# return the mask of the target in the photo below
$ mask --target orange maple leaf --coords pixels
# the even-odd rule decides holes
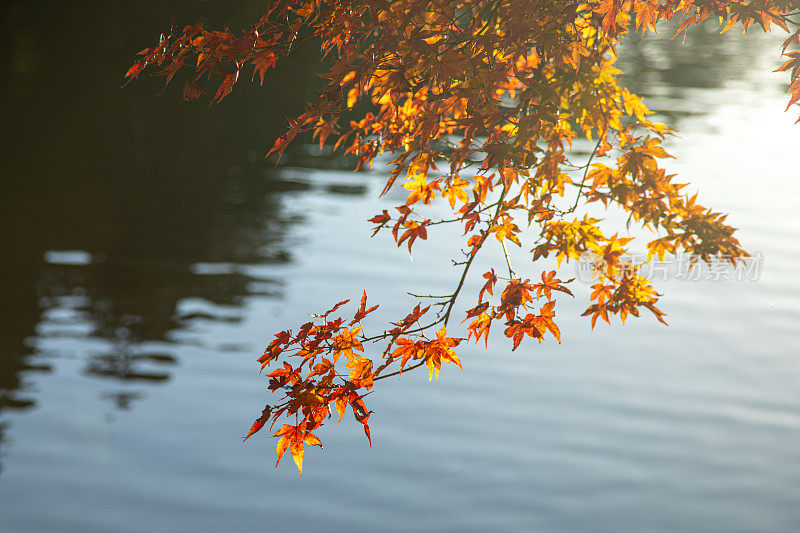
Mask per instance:
[[[276,446],[277,462],[276,460],[276,468],[286,450],[290,449],[294,461],[301,475],[303,471],[304,444],[314,445],[322,447],[321,442],[317,436],[309,432],[306,428],[306,423],[304,422],[296,426],[288,424],[286,424],[273,435],[280,438]]]

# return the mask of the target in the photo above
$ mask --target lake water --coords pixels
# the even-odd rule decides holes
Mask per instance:
[[[175,89],[157,98],[157,80],[118,88],[131,53],[147,45],[171,19],[241,25],[257,14],[261,3],[145,2],[99,9],[70,3],[11,1],[2,8],[4,45],[2,158],[0,376],[0,530],[5,531],[327,531],[800,532],[800,174],[797,169],[800,127],[785,109],[785,76],[770,73],[779,63],[779,40],[695,30],[684,43],[659,37],[629,42],[621,62],[628,80],[680,134],[668,146],[677,159],[668,163],[716,209],[730,213],[745,248],[762,256],[758,281],[659,281],[669,328],[647,316],[591,332],[585,317],[585,287],[559,309],[564,343],[528,344],[514,352],[502,337],[461,351],[464,369],[444,368],[438,383],[421,371],[381,385],[371,397],[372,450],[357,423],[328,424],[320,434],[326,448],[308,450],[302,479],[288,457],[275,469],[273,439],[258,436],[242,446],[240,438],[270,397],[255,360],[274,331],[295,326],[313,312],[366,289],[386,319],[403,315],[414,301],[405,292],[447,293],[454,283],[447,238],[416,244],[414,261],[384,238],[369,239],[368,218],[398,198],[376,200],[384,175],[347,172],[340,161],[299,146],[276,170],[262,156],[284,121],[313,91],[305,60],[277,72],[272,89],[245,86],[218,107],[182,104]],[[499,259],[493,250],[478,268]]]

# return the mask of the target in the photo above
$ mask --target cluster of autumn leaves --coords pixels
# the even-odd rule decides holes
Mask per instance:
[[[631,28],[653,30],[661,21],[677,20],[678,33],[709,18],[720,20],[723,32],[738,22],[744,28],[777,26],[791,33],[782,50],[788,59],[779,70],[791,71],[790,105],[800,102],[800,52],[786,50],[800,44],[797,0],[285,0],[271,3],[269,11],[250,28],[239,33],[207,30],[200,24],[163,36],[155,46],[142,51],[126,76],[130,80],[148,70],[170,81],[181,71],[188,74],[183,91],[185,100],[199,99],[210,84],[211,102],[225,99],[246,69],[263,84],[266,74],[303,39],[319,42],[326,85],[269,151],[280,154],[299,133],[308,132],[322,145],[335,136],[335,146],[356,157],[359,167],[370,166],[380,154],[393,153],[384,195],[401,179],[408,196],[403,204],[372,217],[375,233],[387,231],[397,245],[411,248],[438,224],[460,224],[464,238],[454,292],[425,307],[418,306],[382,332],[367,336],[361,323],[377,306],[367,308],[365,293],[351,321],[334,315],[347,300],[299,327],[278,333],[259,360],[263,368],[282,365],[268,374],[270,390],[283,396],[266,407],[246,437],[281,420],[288,422],[276,431],[278,461],[288,448],[302,473],[304,445],[322,445],[315,432],[336,411],[340,421],[349,407],[371,442],[365,398],[375,382],[424,365],[437,377],[443,364],[462,365],[455,350],[464,341],[487,342],[491,327],[498,322],[516,350],[526,337],[541,341],[548,334],[560,342],[560,330],[555,321],[557,293],[572,295],[554,271],[538,272],[541,281],[531,282],[513,269],[506,246],[529,246],[532,261],[554,256],[558,264],[592,254],[596,279],[585,314],[594,322],[649,311],[663,322],[652,283],[624,262],[631,238],[603,233],[601,220],[577,213],[580,205],[596,203],[622,210],[631,221],[654,232],[647,245],[648,258],[683,251],[706,260],[719,254],[736,261],[746,256],[722,215],[698,204],[659,164],[668,156],[662,145],[670,129],[647,119],[652,114],[639,97],[618,84],[617,45]],[[507,277],[489,270],[474,306],[465,315],[467,338],[447,336],[451,315],[475,258],[490,238],[503,248]],[[586,161],[573,162],[572,140],[581,136],[596,146]],[[429,218],[428,206],[440,199],[452,210],[451,218]],[[366,108],[360,119],[348,120],[361,108]]]
[[[322,445],[313,432],[332,415],[331,406],[335,408],[340,422],[349,406],[355,419],[362,424],[365,433],[371,444],[369,424],[370,413],[363,399],[375,382],[424,365],[429,369],[429,379],[438,378],[442,365],[449,362],[461,368],[461,362],[453,348],[472,338],[477,342],[482,336],[486,343],[493,319],[504,318],[506,327],[505,334],[513,340],[515,350],[526,335],[541,341],[547,331],[560,343],[560,331],[554,320],[556,303],[552,292],[571,293],[553,271],[541,274],[541,282],[533,283],[527,279],[504,279],[505,285],[496,306],[491,306],[485,295],[493,295],[499,279],[493,269],[484,274],[485,282],[478,295],[478,304],[467,312],[464,322],[470,320],[467,339],[448,336],[444,318],[429,318],[430,306],[416,306],[407,316],[379,334],[368,336],[363,332],[362,320],[377,309],[377,305],[368,307],[366,291],[362,295],[359,307],[350,322],[333,314],[350,301],[345,299],[323,314],[316,314],[296,332],[285,330],[276,334],[259,360],[263,369],[280,360],[282,366],[267,374],[269,391],[283,391],[282,401],[267,406],[250,428],[245,441],[272,420],[270,427],[283,416],[296,419],[294,424],[286,424],[274,434],[279,438],[277,448],[278,462],[288,447],[302,473],[304,444]],[[368,357],[365,345],[383,346]],[[546,300],[536,314],[534,303],[542,298]],[[336,366],[341,358],[346,364]]]

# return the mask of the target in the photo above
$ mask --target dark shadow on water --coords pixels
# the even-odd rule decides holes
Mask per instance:
[[[30,1],[3,2],[1,20],[4,61],[0,62],[0,93],[3,103],[1,216],[0,233],[3,312],[0,322],[0,411],[34,408],[37,397],[31,386],[39,373],[53,370],[53,355],[39,353],[36,342],[43,339],[101,340],[113,348],[99,355],[75,351],[66,355],[84,361],[83,374],[119,385],[103,396],[119,409],[127,409],[146,392],[141,387],[167,382],[180,363],[169,350],[154,352],[146,342],[170,343],[168,333],[196,320],[234,320],[245,295],[279,296],[281,279],[254,279],[241,269],[208,273],[201,265],[287,264],[293,259],[285,238],[288,227],[301,221],[283,216],[279,195],[298,186],[279,181],[262,155],[283,128],[285,116],[298,112],[314,91],[310,50],[299,50],[308,60],[289,63],[275,73],[268,88],[245,83],[221,105],[185,104],[180,100],[178,83],[160,96],[161,80],[145,79],[121,89],[122,75],[132,61],[133,53],[151,44],[174,18],[177,25],[203,20],[211,26],[242,27],[260,14],[263,2],[161,2],[97,3]],[[234,310],[234,316],[178,312],[178,301],[192,297]],[[0,425],[0,442],[7,436],[8,424]]]

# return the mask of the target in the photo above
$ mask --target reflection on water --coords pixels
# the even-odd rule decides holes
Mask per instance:
[[[254,278],[236,265],[289,263],[292,254],[283,241],[286,227],[301,220],[281,212],[280,194],[306,186],[274,179],[263,160],[264,146],[283,128],[283,112],[300,108],[311,92],[306,64],[301,61],[277,72],[272,89],[247,90],[214,109],[180,104],[174,89],[159,99],[157,82],[144,82],[120,89],[121,77],[134,51],[151,42],[154,33],[173,17],[206,20],[234,25],[250,20],[261,7],[259,2],[238,3],[236,7],[206,2],[140,2],[100,9],[88,4],[19,1],[3,3],[3,46],[11,60],[3,62],[0,89],[4,103],[2,220],[0,238],[4,251],[0,272],[6,309],[0,327],[0,410],[34,407],[36,374],[52,370],[51,357],[77,357],[83,360],[85,375],[110,379],[107,397],[122,409],[144,394],[139,385],[168,382],[180,361],[171,353],[169,332],[199,321],[237,319],[242,295],[276,296],[280,289],[280,279]],[[190,298],[203,303],[198,309],[179,310],[179,303]],[[220,263],[235,266],[213,270]]]
[[[414,263],[384,240],[364,245],[381,178],[342,171],[342,163],[301,145],[275,170],[261,156],[289,115],[313,92],[307,57],[284,66],[267,89],[244,84],[219,107],[181,104],[176,90],[156,98],[157,81],[118,88],[132,51],[144,47],[173,16],[178,24],[201,19],[236,28],[260,11],[263,2],[142,2],[75,8],[75,3],[16,1],[2,7],[2,38],[10,60],[0,63],[0,87],[7,127],[2,131],[3,174],[0,275],[4,305],[0,333],[0,530],[137,530],[146,516],[151,530],[217,530],[240,523],[246,531],[259,527],[352,530],[376,521],[393,530],[688,531],[794,531],[800,528],[796,445],[798,434],[796,332],[798,316],[796,187],[781,154],[796,148],[791,133],[770,142],[742,102],[762,98],[781,112],[781,80],[767,75],[777,61],[777,41],[716,35],[712,28],[690,32],[686,40],[634,39],[623,50],[621,65],[629,84],[690,141],[676,152],[691,176],[704,175],[703,196],[732,212],[746,245],[766,254],[765,278],[754,287],[668,285],[665,305],[673,324],[667,333],[645,320],[584,335],[585,322],[564,316],[565,344],[509,353],[504,344],[464,354],[465,368],[433,385],[416,375],[374,397],[376,446],[369,455],[358,430],[345,425],[330,427],[324,457],[310,455],[304,480],[290,467],[272,470],[273,444],[268,438],[240,447],[237,439],[267,395],[253,359],[272,331],[295,325],[308,312],[367,289],[390,316],[405,310],[404,289],[450,289],[445,250],[423,242]],[[711,154],[716,145],[738,146],[748,130],[760,134],[749,146],[770,159],[760,179],[773,193],[769,217],[742,192],[743,177],[760,162]]]
[[[662,114],[673,128],[682,129],[681,117],[710,114],[714,107],[724,104],[715,90],[738,83],[744,85],[754,94],[774,89],[776,79],[767,75],[779,65],[781,38],[766,38],[756,30],[749,38],[733,30],[720,35],[718,26],[709,22],[677,36],[669,26],[660,29],[659,37],[634,35],[624,42],[618,66],[624,73],[625,84],[633,91],[647,97],[648,106]],[[697,95],[718,95],[706,103]],[[707,105],[698,106],[701,102]]]

